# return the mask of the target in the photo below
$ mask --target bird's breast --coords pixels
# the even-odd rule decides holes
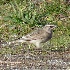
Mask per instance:
[[[43,36],[42,41],[42,43],[46,42],[52,38],[52,33],[47,33]]]

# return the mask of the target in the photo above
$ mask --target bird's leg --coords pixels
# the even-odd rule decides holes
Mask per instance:
[[[35,50],[40,52],[41,51],[42,51],[41,43],[40,42],[36,42],[35,46],[36,44],[36,49]]]
[[[37,53],[41,53],[42,51],[41,43],[40,42],[36,42],[35,44],[36,48],[32,49]]]
[[[31,44],[29,44],[29,50],[31,48]]]
[[[39,42],[35,42],[37,43],[35,44],[37,48],[40,48],[40,43]]]

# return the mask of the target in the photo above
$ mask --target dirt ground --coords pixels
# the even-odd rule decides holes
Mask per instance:
[[[7,54],[0,56],[0,70],[70,70],[70,51],[59,52],[55,51],[51,51],[37,50],[29,51],[25,51],[21,50],[23,51],[19,54],[11,55],[13,54]]]

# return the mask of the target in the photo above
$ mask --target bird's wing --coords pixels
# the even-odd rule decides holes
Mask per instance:
[[[43,29],[39,29],[23,37],[24,39],[29,41],[30,40],[36,40],[41,39],[47,36],[49,34],[47,33],[46,35],[46,31],[43,30]]]
[[[27,34],[27,35],[22,37],[22,39],[26,40],[30,41],[28,40],[33,40],[38,39],[38,38],[42,33],[42,29],[38,28],[40,29],[38,29],[34,31],[29,34]]]

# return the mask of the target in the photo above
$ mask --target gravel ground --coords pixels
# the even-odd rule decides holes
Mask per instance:
[[[0,56],[0,70],[70,70],[70,51],[60,52],[54,51],[56,52],[50,51],[36,50],[24,52],[23,51],[22,49],[22,53],[14,55],[8,54],[7,54]]]

